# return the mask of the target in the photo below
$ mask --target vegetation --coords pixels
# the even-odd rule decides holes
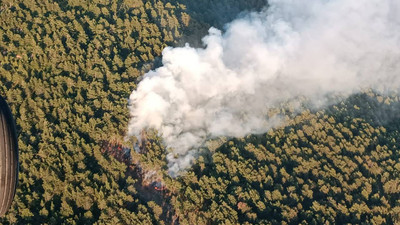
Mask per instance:
[[[355,96],[343,103],[332,107],[328,112],[305,112],[293,119],[288,126],[273,130],[261,136],[251,135],[241,139],[230,140],[220,147],[212,156],[200,158],[193,170],[179,180],[181,187],[172,201],[182,224],[237,224],[279,224],[324,224],[329,223],[350,224],[394,224],[400,222],[400,190],[399,186],[400,164],[400,150],[399,117],[396,113],[400,105],[397,98],[386,98],[369,93]],[[377,118],[385,118],[389,120],[377,122]],[[377,114],[387,112],[386,117],[381,117]]]
[[[122,140],[128,121],[127,98],[143,72],[151,68],[151,62],[160,55],[163,48],[171,44],[181,35],[180,28],[189,22],[183,5],[172,2],[155,0],[151,1],[132,0],[128,1],[62,1],[1,1],[0,10],[0,86],[1,94],[6,97],[15,116],[19,132],[20,160],[20,181],[13,207],[2,222],[27,224],[32,223],[67,224],[100,223],[108,224],[123,223],[153,223],[157,219],[147,204],[138,200],[138,193],[134,187],[136,180],[126,174],[127,166],[108,155],[102,154],[101,143]]]
[[[313,112],[307,111],[290,120],[287,126],[274,129],[263,135],[252,135],[242,138],[219,140],[218,147],[210,147],[185,176],[173,179],[167,175],[164,148],[155,131],[148,131],[140,152],[130,151],[123,139],[128,120],[127,99],[143,73],[153,67],[165,46],[181,44],[182,40],[193,40],[213,25],[219,27],[244,9],[260,8],[266,1],[201,1],[135,0],[115,1],[95,0],[91,1],[3,0],[0,5],[0,93],[7,98],[16,119],[19,135],[20,157],[20,176],[16,197],[11,209],[1,222],[5,224],[217,224],[339,223],[366,223],[383,224],[400,223],[400,152],[399,115],[400,103],[397,95],[383,96],[369,91],[352,97],[323,111]],[[223,6],[230,5],[232,9],[227,17],[220,17]]]

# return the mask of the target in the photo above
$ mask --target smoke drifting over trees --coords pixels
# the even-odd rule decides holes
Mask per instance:
[[[387,95],[386,91],[397,89],[396,71],[397,23],[398,3],[389,1],[354,3],[331,0],[327,3],[314,1],[272,2],[269,13],[259,7],[266,0],[209,0],[205,1],[137,0],[108,1],[104,0],[81,1],[71,0],[0,1],[0,93],[7,101],[16,120],[20,161],[20,173],[15,197],[10,210],[0,220],[0,224],[291,224],[400,224],[400,94]],[[125,138],[130,117],[127,105],[129,96],[140,81],[144,80],[135,96],[149,96],[164,101],[165,108],[155,102],[136,101],[149,109],[131,121],[138,129],[130,128],[133,134],[143,127],[170,127],[173,131],[163,133],[150,129],[143,133],[140,152],[130,151],[135,138]],[[166,45],[181,46],[182,40],[190,40],[190,45],[197,46],[197,34],[207,31],[210,25],[225,29],[222,33],[216,30],[207,38],[208,48],[202,50],[187,48],[165,50],[164,67],[143,77],[143,73],[154,66]],[[183,149],[170,148],[170,173],[172,168],[183,169],[200,152],[209,152],[213,154],[201,154],[193,165],[176,179],[168,175],[166,140],[173,144],[180,140],[186,141]],[[229,25],[222,25],[233,13],[253,9],[263,12],[243,17]],[[218,135],[241,136],[244,132],[261,133],[237,138],[227,137],[212,139]],[[324,96],[348,96],[333,104]],[[199,138],[190,144],[186,138],[177,139],[180,134]],[[272,117],[280,114],[285,115],[293,111],[293,117]],[[356,91],[369,86],[376,90]],[[308,105],[316,110],[301,110]],[[263,133],[275,123],[280,125]],[[204,147],[196,148],[209,138]],[[168,89],[166,81],[175,85]],[[308,97],[310,104],[300,101]],[[251,123],[252,119],[264,124]]]
[[[229,24],[225,33],[213,28],[203,40],[205,47],[199,49],[188,46],[180,48],[166,48],[163,52],[163,66],[146,74],[130,97],[131,120],[129,126],[129,135],[138,135],[142,129],[154,128],[160,131],[165,143],[172,150],[167,157],[171,174],[176,175],[182,169],[189,167],[198,150],[208,138],[223,136],[239,137],[250,133],[262,133],[275,126],[282,120],[279,116],[269,116],[268,112],[283,103],[296,100],[299,96],[304,97],[310,101],[312,107],[320,107],[332,103],[326,99],[333,95],[347,96],[368,88],[384,91],[396,90],[399,84],[400,33],[400,2],[392,0],[372,0],[367,2],[338,0],[330,1],[317,0],[307,1],[274,0],[269,2],[269,7],[259,13],[252,13]]]

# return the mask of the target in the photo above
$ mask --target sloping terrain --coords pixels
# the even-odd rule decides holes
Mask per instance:
[[[0,92],[7,100],[16,119],[20,150],[20,177],[15,200],[10,211],[0,221],[5,224],[232,224],[364,223],[388,224],[400,222],[399,137],[399,100],[397,95],[384,96],[369,92],[353,96],[322,111],[306,111],[288,120],[288,124],[261,135],[251,135],[241,138],[221,138],[204,148],[194,167],[184,176],[174,179],[167,175],[166,149],[156,131],[148,131],[139,152],[133,151],[132,140],[124,140],[128,119],[127,99],[143,74],[158,63],[162,49],[168,45],[180,45],[188,41],[193,45],[200,45],[200,38],[211,25],[221,28],[243,10],[260,10],[266,1],[181,1],[139,0],[113,1],[96,0],[91,2],[38,0],[34,1],[0,1]]]
[[[127,99],[143,73],[151,69],[165,46],[177,44],[183,33],[183,28],[191,25],[191,18],[185,4],[175,1],[143,0],[110,1],[98,0],[87,2],[72,0],[54,1],[48,0],[26,1],[0,1],[0,94],[6,98],[16,119],[19,136],[20,158],[20,178],[15,200],[10,211],[0,222],[5,223],[91,224],[95,222],[102,224],[135,223],[155,223],[158,219],[153,207],[140,199],[140,195],[134,185],[138,182],[127,172],[127,165],[119,161],[109,154],[104,154],[103,143],[113,141],[123,142],[129,116],[127,108]]]

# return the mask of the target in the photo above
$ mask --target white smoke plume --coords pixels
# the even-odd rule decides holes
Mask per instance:
[[[268,117],[266,112],[282,103],[304,96],[316,106],[322,106],[326,103],[326,97],[333,94],[348,95],[366,88],[385,90],[398,89],[400,82],[400,0],[271,0],[268,8],[259,13],[252,13],[227,25],[224,33],[212,27],[209,31],[209,35],[203,38],[204,48],[196,49],[188,46],[180,48],[166,48],[163,52],[163,66],[146,74],[130,97],[131,120],[129,124],[129,135],[139,135],[142,129],[153,128],[159,131],[166,145],[172,150],[167,156],[170,174],[176,176],[178,172],[189,167],[196,156],[197,149],[209,138],[221,136],[239,137],[251,133],[262,133],[279,123],[279,118]]]

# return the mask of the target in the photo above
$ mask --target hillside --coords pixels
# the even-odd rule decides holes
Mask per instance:
[[[2,222],[9,223],[89,224],[96,221],[100,223],[129,223],[133,221],[151,223],[157,219],[146,204],[138,200],[134,179],[126,174],[126,166],[108,155],[102,154],[102,143],[122,141],[128,119],[127,98],[141,74],[150,68],[153,60],[161,54],[161,50],[181,35],[180,30],[186,15],[180,4],[158,1],[127,1],[123,2],[97,1],[88,4],[77,1],[3,1],[1,5],[0,20],[0,30],[1,92],[7,99],[15,116],[19,134],[20,158],[20,181],[13,207]]]
[[[255,224],[277,224],[281,223],[296,224],[321,224],[325,223],[354,224],[366,223],[371,224],[395,224],[399,222],[399,175],[400,171],[399,154],[399,117],[397,113],[400,105],[397,98],[387,98],[385,104],[382,97],[371,93],[355,96],[345,102],[333,107],[328,111],[304,112],[292,120],[288,126],[272,130],[265,135],[252,135],[239,139],[229,140],[216,150],[212,156],[201,158],[192,171],[180,180],[181,189],[174,200],[183,221],[188,224],[224,223]],[[389,120],[376,122],[381,113],[386,113]]]
[[[135,89],[143,74],[159,64],[162,50],[167,46],[180,46],[187,42],[199,47],[201,38],[210,26],[221,27],[243,11],[260,10],[267,2],[262,0],[201,1],[135,0],[114,1],[96,0],[84,3],[76,0],[63,1],[39,0],[30,1],[13,0],[0,2],[0,94],[6,98],[16,119],[20,151],[20,167],[19,184],[12,208],[0,222],[6,224],[235,224],[361,223],[391,224],[400,222],[400,167],[399,100],[397,95],[383,96],[371,91],[360,94],[322,110],[308,110],[288,120],[287,125],[275,128],[264,134],[235,138],[222,137],[209,142],[193,167],[186,175],[176,178],[168,177],[166,155],[168,151],[155,130],[145,131],[139,152],[133,151],[133,140],[124,139],[130,114],[127,108],[129,94]]]

